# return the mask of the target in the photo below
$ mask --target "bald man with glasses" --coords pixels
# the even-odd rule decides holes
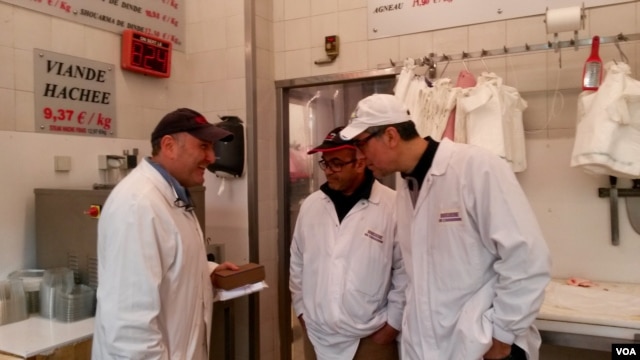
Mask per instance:
[[[405,301],[404,291],[407,281],[403,263],[395,236],[395,191],[379,183],[367,168],[364,159],[352,142],[341,140],[339,136],[342,126],[329,132],[322,144],[309,151],[308,154],[321,153],[319,167],[325,172],[327,182],[303,201],[291,243],[290,284],[293,307],[305,334],[305,360],[324,359],[399,359],[397,343]]]

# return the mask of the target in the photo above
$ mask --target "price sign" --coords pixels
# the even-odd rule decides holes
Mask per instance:
[[[129,29],[123,31],[122,40],[122,48],[121,65],[123,69],[136,72],[142,73],[147,75],[166,78],[170,77],[171,67],[171,59],[172,43],[168,41],[140,32]]]
[[[34,49],[34,85],[36,130],[44,132],[71,135],[106,137],[116,137],[115,79],[114,72],[114,65],[66,55],[39,49]]]

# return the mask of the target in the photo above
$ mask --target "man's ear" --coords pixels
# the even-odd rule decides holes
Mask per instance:
[[[161,151],[171,158],[174,158],[177,146],[177,144],[176,140],[173,136],[169,135],[164,135],[161,139],[160,143]]]
[[[390,148],[394,148],[399,144],[400,140],[400,135],[397,130],[397,129],[391,126],[385,129],[383,134],[382,135],[385,144]]]

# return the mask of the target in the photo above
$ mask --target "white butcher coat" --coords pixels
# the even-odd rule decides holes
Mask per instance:
[[[213,291],[210,274],[216,264],[207,262],[202,232],[194,212],[188,212],[174,205],[177,196],[172,187],[152,165],[145,159],[113,189],[104,206],[98,226],[98,267],[99,285],[97,293],[97,306],[92,353],[92,359],[209,359],[207,355],[213,304]]]
[[[550,278],[550,260],[547,247],[530,206],[514,175],[505,161],[481,148],[452,142],[444,138],[438,148],[432,165],[422,185],[414,210],[405,181],[399,186],[397,211],[398,236],[409,281],[402,331],[402,359],[407,360],[445,359],[450,360],[479,360],[491,346],[493,337],[506,343],[516,343],[528,353],[530,359],[537,359],[540,337],[533,324],[543,300],[544,290]]]
[[[360,200],[350,211],[340,224],[333,202],[326,194],[318,190],[305,199],[300,211],[295,228],[291,248],[290,275],[290,287],[295,315],[303,314],[309,337],[314,346],[319,359],[352,359],[361,338],[368,336],[380,328],[387,322],[393,327],[400,331],[404,300],[404,291],[407,279],[403,266],[399,247],[395,240],[395,191],[375,181],[368,201]]]

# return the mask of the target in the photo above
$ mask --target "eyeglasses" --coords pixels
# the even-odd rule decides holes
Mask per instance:
[[[329,169],[334,172],[337,172],[341,171],[343,167],[349,164],[353,163],[357,161],[357,159],[353,159],[347,162],[342,161],[338,159],[332,159],[328,161],[327,161],[323,159],[319,161],[318,160],[319,167],[323,170],[325,170]]]
[[[354,144],[358,149],[362,149],[372,138],[378,135],[379,131],[374,131],[376,132],[371,133],[367,136],[363,138],[358,140],[354,140]]]

